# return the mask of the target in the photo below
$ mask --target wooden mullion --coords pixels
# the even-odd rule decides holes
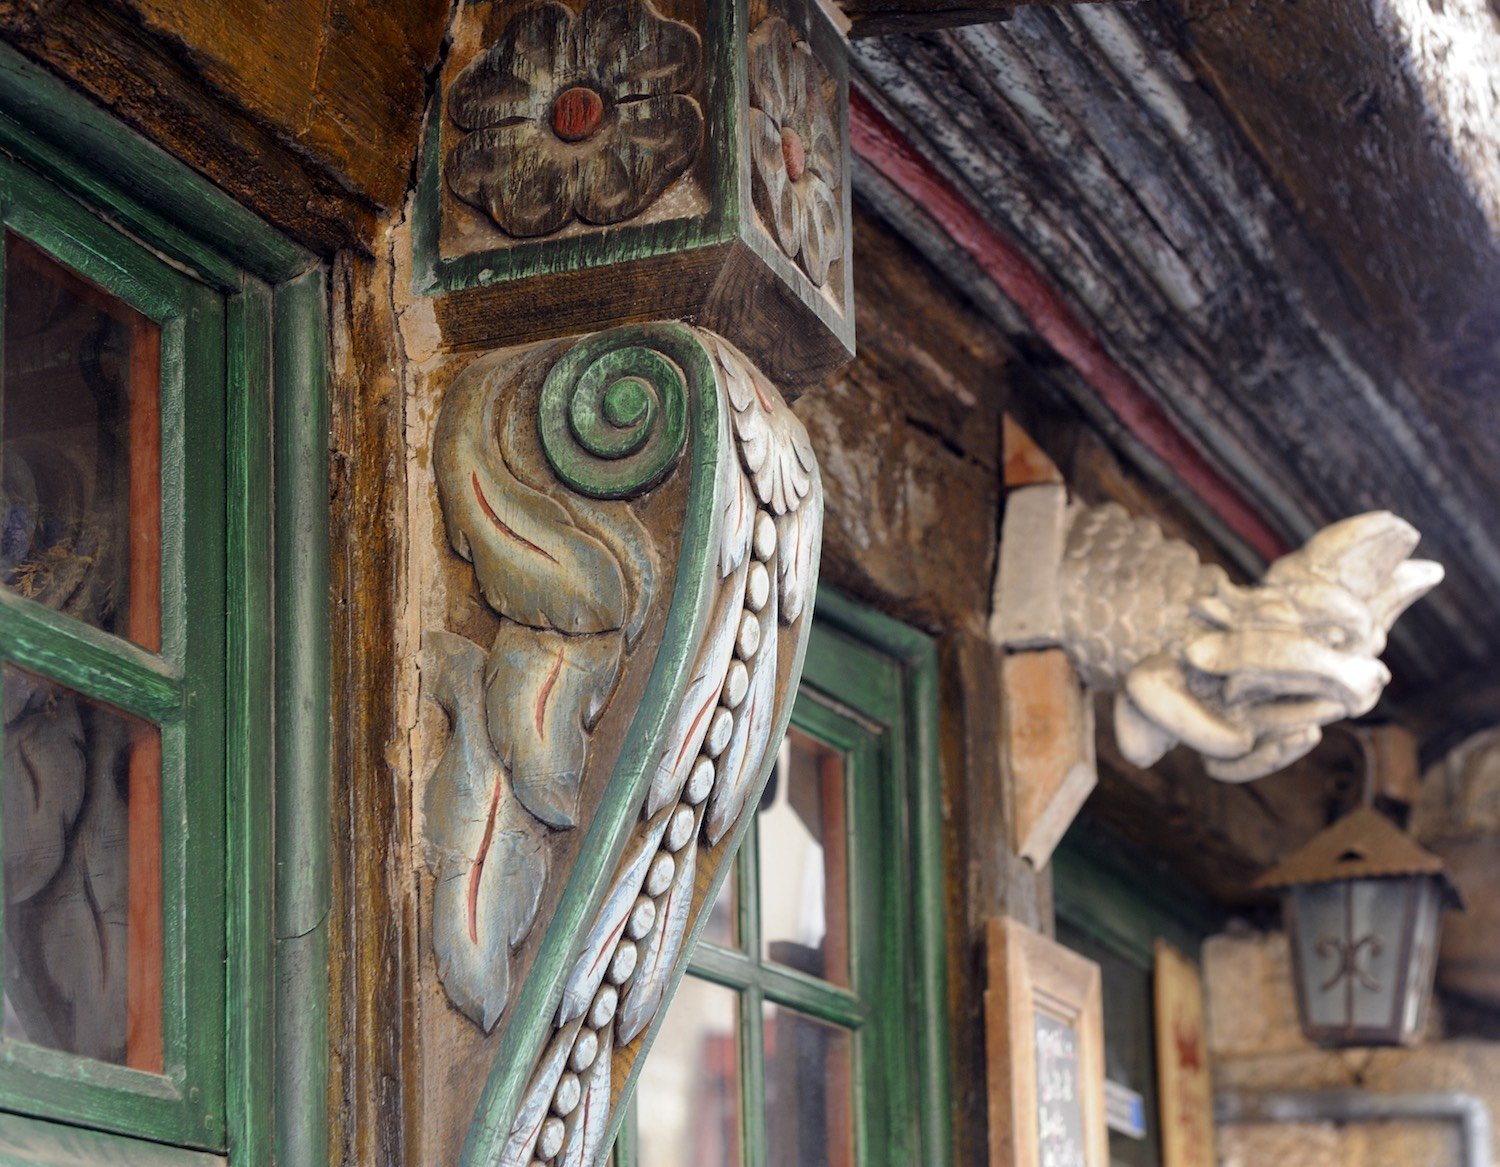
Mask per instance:
[[[862,1026],[868,1018],[869,1012],[864,1002],[855,994],[797,971],[764,964],[757,971],[755,986],[768,1000],[842,1027],[852,1029]]]
[[[150,721],[170,725],[181,718],[185,687],[179,671],[167,662],[139,647],[0,588],[0,641],[6,661]]]
[[[769,1167],[766,1161],[763,994],[758,986],[750,985],[739,995],[741,1047],[740,1051],[742,1115],[741,1132],[742,1162],[745,1167]]]
[[[733,989],[742,989],[756,982],[759,972],[758,964],[744,953],[708,943],[700,943],[693,952],[688,965],[689,974],[721,986]]]

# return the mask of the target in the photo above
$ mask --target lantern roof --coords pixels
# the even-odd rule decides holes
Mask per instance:
[[[1439,857],[1425,849],[1381,813],[1369,807],[1360,807],[1325,829],[1278,866],[1256,880],[1256,888],[1279,888],[1346,880],[1392,877],[1432,876],[1439,880],[1449,907],[1463,908],[1463,898]]]

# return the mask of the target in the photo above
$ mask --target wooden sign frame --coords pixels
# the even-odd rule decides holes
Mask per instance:
[[[1036,1030],[1038,1015],[1064,1023],[1077,1036],[1078,1098],[1082,1115],[1082,1167],[1108,1167],[1108,1138],[1105,1113],[1101,975],[1098,965],[1013,920],[1004,918],[988,921],[988,986],[985,995],[990,1167],[1043,1167],[1039,1131],[1039,1093]]]
[[[1212,1082],[1201,974],[1193,961],[1160,938],[1155,945],[1154,998],[1161,1147],[1163,1167],[1215,1167],[1216,1159]]]

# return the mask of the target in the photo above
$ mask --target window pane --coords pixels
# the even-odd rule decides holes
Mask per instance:
[[[162,949],[160,821],[161,736],[158,727],[8,665],[4,671],[3,831],[5,912],[4,1037],[151,1071],[162,1069],[161,953]]]
[[[160,337],[157,325],[12,234],[5,238],[3,433],[3,511],[0,515],[0,578],[17,593],[154,651],[160,650],[161,534],[159,381]]]
[[[741,1124],[739,1114],[738,993],[689,976],[684,978],[671,1004],[657,1040],[642,1070],[637,1093],[638,1162],[644,1167],[738,1167]]]
[[[759,812],[761,927],[766,958],[841,985],[848,985],[848,957],[845,772],[842,753],[793,728],[788,735]]]
[[[852,1061],[853,1034],[790,1009],[767,1002],[764,1008],[765,1122],[768,1167],[854,1167],[854,1145]]]
[[[702,941],[728,948],[739,948],[737,920],[737,897],[735,893],[739,872],[737,861],[731,861],[729,871],[709,912],[709,916],[701,935]]]

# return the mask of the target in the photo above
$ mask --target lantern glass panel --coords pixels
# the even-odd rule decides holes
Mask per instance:
[[[1423,879],[1417,883],[1417,899],[1411,960],[1402,1021],[1402,1041],[1415,1039],[1424,1027],[1427,1002],[1430,998],[1435,974],[1443,905],[1440,883],[1433,879]]]
[[[1427,918],[1426,943],[1430,947],[1436,924],[1435,889],[1427,878],[1378,878],[1331,882],[1294,888],[1291,893],[1299,995],[1309,1036],[1366,1043],[1398,1042],[1407,1039],[1421,1019],[1422,977],[1412,975],[1417,962],[1432,963],[1414,944],[1413,930]]]

